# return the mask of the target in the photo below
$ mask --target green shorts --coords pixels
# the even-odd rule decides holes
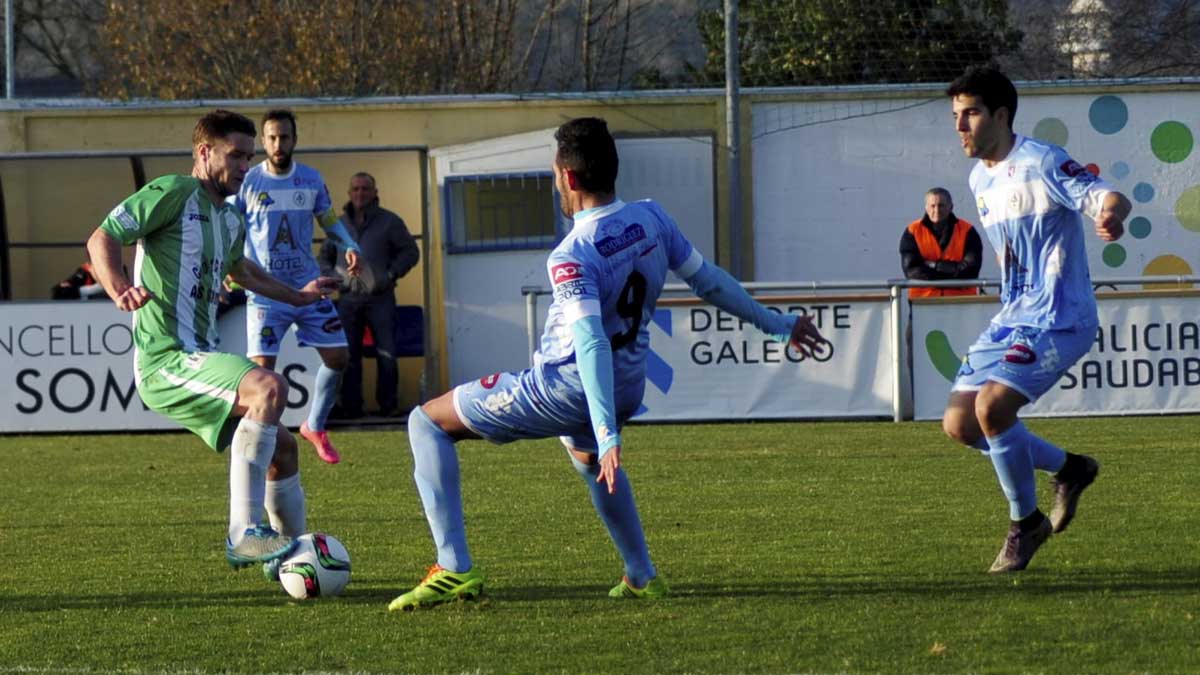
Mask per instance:
[[[138,365],[141,377],[137,389],[144,403],[154,411],[178,423],[196,434],[219,453],[229,446],[238,419],[229,417],[237,398],[238,386],[243,377],[257,366],[244,356],[220,352],[193,352],[174,351],[153,355],[142,355]]]

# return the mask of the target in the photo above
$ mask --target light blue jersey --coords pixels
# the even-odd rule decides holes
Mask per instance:
[[[534,366],[519,373],[498,373],[455,387],[453,402],[460,421],[477,434],[496,443],[558,435],[567,447],[603,453],[620,444],[619,428],[636,412],[644,394],[646,361],[649,351],[649,325],[669,269],[686,282],[697,296],[786,342],[796,325],[796,316],[775,313],[754,300],[729,274],[703,259],[659,205],[649,200],[627,204],[618,200],[607,205],[574,214],[573,230],[551,253],[546,264],[554,293],[539,351],[534,354]]]
[[[250,169],[238,194],[233,199],[245,215],[247,227],[245,255],[284,283],[298,289],[319,276],[320,270],[312,251],[314,220],[331,212],[331,199],[322,177],[316,169],[294,162],[288,173],[277,177],[267,171],[267,161]],[[250,293],[249,298],[254,304],[271,305],[273,301]]]
[[[575,348],[571,324],[583,316],[599,316],[612,347],[613,383],[619,413],[639,403],[644,385],[646,360],[650,338],[648,328],[669,269],[678,271],[682,277],[694,273],[703,262],[670,216],[655,202],[650,200],[627,203],[618,200],[608,205],[576,215],[572,230],[551,254],[546,262],[554,295],[539,350],[535,357],[535,370],[559,369],[562,377],[582,391],[575,365]]]
[[[534,366],[519,373],[498,373],[456,387],[454,402],[459,419],[479,435],[500,444],[523,438],[561,437],[568,447],[595,450],[619,440],[618,429],[636,412],[644,394],[646,361],[649,345],[648,326],[669,269],[683,278],[695,275],[706,263],[657,203],[647,200],[629,204],[617,200],[605,206],[574,214],[573,230],[551,253],[546,264],[554,293],[540,347],[534,355]],[[586,384],[581,376],[576,342],[580,325],[595,321],[594,337],[611,345],[612,379],[595,372],[596,381]]]
[[[992,322],[1007,327],[1030,327],[1053,330],[1094,328],[1099,322],[1088,266],[1081,212],[1094,219],[1099,216],[1105,195],[1114,189],[1070,158],[1062,148],[1018,135],[1007,158],[991,167],[979,161],[968,179],[974,193],[982,227],[997,255],[1002,272],[1001,309]]]

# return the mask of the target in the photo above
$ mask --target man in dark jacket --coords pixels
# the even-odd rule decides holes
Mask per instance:
[[[417,245],[400,216],[378,206],[378,194],[374,178],[368,173],[360,172],[351,177],[348,200],[341,219],[360,248],[360,274],[354,278],[342,273],[343,285],[338,310],[348,342],[349,362],[343,377],[341,399],[343,417],[360,417],[363,412],[362,383],[362,363],[364,328],[369,325],[375,341],[377,369],[376,399],[383,417],[397,413],[398,376],[394,345],[395,282],[416,265],[420,257]],[[323,244],[319,256],[322,272],[333,274],[344,258],[338,243],[330,239]]]

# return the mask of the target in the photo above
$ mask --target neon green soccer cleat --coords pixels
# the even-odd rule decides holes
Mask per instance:
[[[457,600],[473,600],[479,598],[483,591],[483,576],[474,569],[463,573],[451,572],[435,564],[420,583],[410,591],[394,599],[388,606],[389,611],[409,611]]]
[[[616,598],[641,599],[657,599],[665,597],[670,593],[667,584],[657,575],[642,588],[635,588],[625,576],[619,583],[609,591],[609,597]]]

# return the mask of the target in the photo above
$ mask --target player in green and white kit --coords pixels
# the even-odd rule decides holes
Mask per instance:
[[[148,407],[190,429],[218,453],[230,446],[230,520],[225,557],[234,568],[275,561],[293,550],[294,538],[305,531],[305,497],[299,480],[297,442],[279,422],[287,397],[287,382],[274,372],[258,367],[243,356],[220,352],[216,317],[220,287],[227,274],[237,283],[264,296],[298,306],[314,303],[339,285],[336,279],[318,278],[297,291],[279,282],[243,255],[245,227],[241,212],[224,200],[240,188],[254,153],[255,123],[240,114],[218,109],[200,118],[193,133],[194,165],[190,176],[171,175],[158,178],[118,205],[89,238],[88,248],[98,279],[120,310],[133,312],[136,380],[140,396]],[[137,245],[134,280],[131,284],[121,266],[121,245]],[[272,525],[263,524],[264,509]]]

